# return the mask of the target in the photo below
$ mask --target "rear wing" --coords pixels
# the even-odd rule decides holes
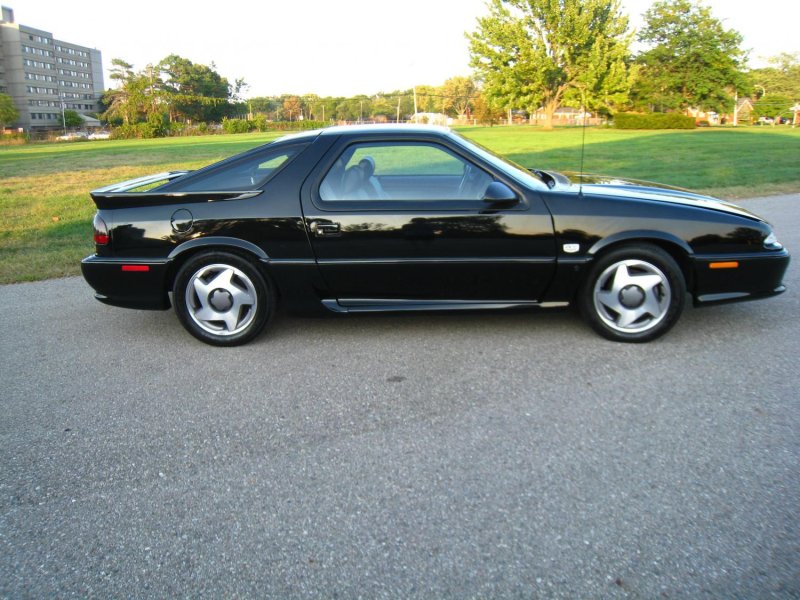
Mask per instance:
[[[213,202],[225,200],[246,199],[261,194],[261,190],[251,190],[172,192],[159,191],[160,187],[191,172],[187,170],[164,172],[137,178],[117,183],[93,190],[90,195],[98,209],[128,208],[138,206],[150,206],[170,204],[181,204],[189,202]]]
[[[191,171],[186,170],[179,171],[170,171],[136,178],[113,184],[91,191],[90,194],[94,199],[95,195],[103,195],[113,193],[130,192],[141,188],[152,187],[156,184],[162,185],[185,175]]]

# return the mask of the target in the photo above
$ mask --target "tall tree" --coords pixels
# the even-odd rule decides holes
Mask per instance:
[[[612,105],[626,100],[633,76],[627,66],[631,36],[628,31],[628,18],[621,13],[619,0],[492,0],[489,15],[478,19],[478,30],[467,35],[470,44],[471,62],[483,84],[484,93],[507,108],[525,108],[534,111],[543,106],[546,127],[552,127],[553,114],[561,102],[592,107]]]
[[[8,94],[0,93],[0,131],[4,131],[6,126],[16,121],[19,116],[19,113],[14,104],[12,98]]]
[[[227,113],[228,103],[233,91],[226,78],[219,75],[214,65],[208,66],[194,63],[187,59],[173,54],[163,59],[158,66],[165,76],[164,89],[172,96],[171,107],[178,116],[190,121],[204,122],[221,120]],[[237,80],[236,87],[241,88],[245,83],[241,80]]]
[[[477,92],[476,84],[471,78],[460,76],[456,76],[445,81],[441,89],[442,95],[442,107],[444,111],[453,110],[457,116],[462,117],[466,114],[472,104]]]
[[[654,3],[644,16],[645,24],[638,39],[650,48],[639,55],[637,61],[642,67],[642,75],[635,95],[641,100],[645,100],[655,110],[685,109],[689,107],[723,112],[733,107],[733,90],[745,88],[747,84],[742,69],[747,54],[741,49],[742,36],[734,30],[725,28],[720,20],[713,17],[710,8],[692,0],[662,0]]]
[[[103,101],[108,108],[104,114],[107,119],[121,119],[126,124],[136,123],[145,112],[148,104],[147,90],[148,86],[148,81],[142,74],[134,72],[133,65],[115,57],[112,61],[112,68],[110,74],[110,78],[119,84],[117,88],[106,92]]]

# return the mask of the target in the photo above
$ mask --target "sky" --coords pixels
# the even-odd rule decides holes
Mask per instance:
[[[104,0],[83,0],[78,4],[57,0],[2,0],[15,11],[15,22],[48,31],[57,39],[100,49],[106,73],[106,87],[110,87],[108,71],[112,58],[122,58],[138,69],[174,53],[200,64],[215,64],[217,71],[231,82],[242,77],[249,85],[244,95],[250,97],[288,93],[348,96],[408,89],[415,85],[439,85],[452,76],[470,74],[468,44],[464,33],[475,31],[477,18],[488,13],[485,0],[279,0],[222,3],[205,0],[143,0],[121,4]],[[783,52],[800,52],[800,4],[792,0],[704,0],[715,16],[744,36],[744,47],[750,50],[751,66],[763,66],[764,58]],[[641,26],[641,14],[652,4],[651,0],[622,0],[623,10],[629,14],[632,26]]]

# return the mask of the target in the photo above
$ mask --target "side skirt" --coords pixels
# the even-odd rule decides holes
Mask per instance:
[[[342,313],[397,312],[428,311],[479,310],[500,310],[537,307],[544,308],[555,308],[568,306],[569,302],[555,302],[474,300],[467,301],[457,300],[419,300],[397,299],[348,299],[344,300],[326,299],[321,301],[324,307],[333,312]]]

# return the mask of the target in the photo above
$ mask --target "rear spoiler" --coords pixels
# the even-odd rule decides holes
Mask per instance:
[[[262,194],[262,190],[223,190],[180,192],[159,191],[161,186],[186,175],[192,171],[186,170],[164,172],[125,181],[99,188],[90,192],[91,197],[98,209],[105,209],[126,208],[145,205],[152,206],[170,204],[180,204],[188,202],[213,202],[227,200],[242,200]]]
[[[191,171],[186,170],[179,171],[170,171],[141,177],[117,183],[93,190],[89,193],[94,197],[95,194],[102,195],[112,193],[116,193],[127,192],[161,182],[166,183],[183,176]]]

